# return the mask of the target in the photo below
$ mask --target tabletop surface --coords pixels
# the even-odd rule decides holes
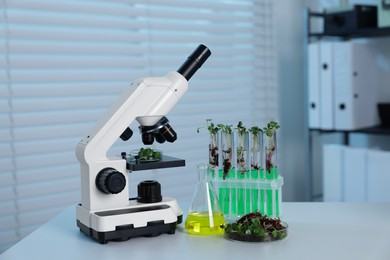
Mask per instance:
[[[75,206],[70,207],[2,254],[0,259],[124,259],[177,259],[181,257],[185,259],[239,259],[243,257],[253,259],[346,259],[383,260],[390,259],[390,203],[372,203],[303,203],[283,203],[283,215],[282,220],[289,225],[288,236],[285,240],[263,243],[254,243],[230,241],[220,236],[199,236],[186,234],[182,223],[177,229],[176,234],[172,235],[165,234],[155,237],[140,237],[121,242],[109,242],[103,245],[88,237],[79,231],[76,225]],[[183,207],[184,213],[187,208]]]

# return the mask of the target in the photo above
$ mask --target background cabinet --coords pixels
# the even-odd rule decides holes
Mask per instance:
[[[327,189],[333,185],[333,192],[338,193],[339,199],[344,200],[349,200],[352,195],[359,199],[359,192],[361,186],[351,183],[348,178],[351,172],[355,172],[355,174],[361,174],[360,178],[364,180],[365,185],[364,198],[360,198],[367,200],[367,189],[375,187],[375,181],[386,178],[390,173],[386,175],[386,169],[378,172],[378,167],[367,172],[363,174],[356,165],[350,165],[354,170],[342,173],[337,177],[335,168],[328,165],[325,168],[322,162],[324,155],[322,148],[323,144],[333,143],[354,148],[359,147],[363,151],[374,148],[379,148],[382,158],[386,158],[386,154],[389,153],[388,161],[390,158],[390,140],[390,128],[386,128],[378,124],[371,127],[364,127],[360,128],[354,127],[321,127],[321,123],[317,120],[312,124],[309,118],[313,116],[313,110],[312,97],[309,90],[309,85],[316,76],[312,74],[318,72],[318,69],[313,68],[313,62],[308,59],[307,66],[307,102],[308,140],[307,144],[309,151],[309,167],[311,187],[311,199],[315,201],[318,200],[332,200],[328,196],[323,194],[323,188]],[[317,18],[324,19],[324,13],[314,12],[307,10],[307,33],[308,41],[307,48],[308,52],[313,51],[312,42],[345,44],[366,41],[372,43],[374,50],[377,45],[379,49],[383,47],[390,46],[390,27],[380,28],[371,28],[357,29],[352,31],[336,33],[313,32],[312,20]],[[382,86],[378,94],[379,97],[378,102],[390,102],[390,83],[386,86]],[[387,47],[382,57],[374,54],[375,62],[380,62],[377,57],[381,58],[385,65],[390,63],[390,47]],[[389,73],[384,73],[378,77],[374,70],[373,81],[377,80],[390,82]],[[375,174],[383,174],[382,178],[370,173],[375,170]],[[329,176],[323,171],[332,171],[333,175]],[[373,176],[377,176],[369,183],[366,181]],[[378,200],[378,194],[373,197],[372,201]],[[360,111],[356,116],[363,116]],[[340,81],[338,81],[338,92],[340,87]],[[318,93],[325,90],[321,89],[316,92]],[[340,186],[341,190],[334,188]],[[351,155],[353,153],[348,153],[347,157]],[[317,97],[317,99],[321,99],[321,96]],[[327,68],[334,69],[330,66]]]

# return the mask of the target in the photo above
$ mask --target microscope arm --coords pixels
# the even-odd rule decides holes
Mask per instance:
[[[142,125],[147,126],[153,125],[166,115],[179,100],[187,90],[188,86],[187,80],[180,74],[176,72],[171,72],[166,77],[156,78],[146,78],[133,82],[131,86],[109,110],[102,118],[81,141],[76,148],[76,154],[81,166],[82,192],[82,205],[90,209],[103,207],[106,208],[105,201],[112,206],[118,207],[127,205],[128,195],[128,189],[126,185],[123,191],[115,196],[123,196],[123,199],[115,199],[95,191],[97,188],[95,184],[98,173],[105,169],[115,169],[115,171],[122,174],[127,172],[126,165],[126,161],[121,158],[107,158],[107,152],[117,139],[135,119]],[[124,174],[122,178],[124,183],[127,183],[127,174]],[[99,200],[90,199],[95,196],[99,197]],[[95,205],[94,201],[101,201]]]
[[[146,127],[155,125],[161,118],[168,114],[175,105],[181,98],[187,90],[188,86],[188,81],[207,59],[211,53],[206,46],[200,45],[188,58],[186,62],[181,66],[177,72],[170,72],[164,77],[155,77],[141,79],[132,83],[131,86],[107,112],[78,144],[76,148],[76,156],[80,163],[81,179],[81,203],[82,207],[88,210],[99,210],[124,207],[128,206],[128,193],[126,161],[120,157],[112,158],[107,158],[107,152],[115,142],[134,120],[137,120],[141,126]],[[117,190],[105,190],[98,186],[109,181],[115,182],[113,186],[121,187]],[[115,176],[111,180],[105,177]]]

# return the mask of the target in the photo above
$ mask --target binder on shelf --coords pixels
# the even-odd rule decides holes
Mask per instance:
[[[390,27],[390,0],[380,0],[378,4],[378,28],[385,27],[383,28]]]
[[[334,91],[334,75],[333,52],[333,42],[326,42],[322,41],[320,44],[320,106],[320,128],[324,130],[333,130],[334,128]]]
[[[344,202],[366,202],[366,178],[367,156],[367,149],[361,148],[354,148],[346,146],[344,149],[344,164],[343,171],[344,181],[343,179],[344,187]]]
[[[353,130],[366,127],[371,127],[379,124],[377,109],[377,96],[376,92],[377,86],[374,82],[375,76],[375,54],[370,48],[369,43],[347,41],[349,42],[334,42],[334,90],[335,130]]]
[[[323,172],[322,170],[323,178],[323,198],[324,202],[343,202],[343,178],[344,146],[331,144],[327,144],[323,146],[323,157],[322,164]]]
[[[369,150],[367,156],[367,163],[368,161],[367,169],[367,202],[390,202],[390,191],[389,187],[390,181],[390,152],[386,151],[379,151]]]
[[[321,128],[320,117],[320,42],[313,42],[308,44],[308,112],[309,110],[308,117],[308,121],[309,128],[317,129]]]

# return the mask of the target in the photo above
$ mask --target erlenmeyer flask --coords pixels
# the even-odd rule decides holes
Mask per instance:
[[[198,167],[198,180],[194,195],[193,196],[190,208],[185,223],[185,227],[187,231],[191,234],[202,235],[208,235],[223,234],[224,229],[225,221],[224,217],[219,205],[217,197],[211,182],[209,182],[208,175],[209,167],[205,164],[200,164]]]

